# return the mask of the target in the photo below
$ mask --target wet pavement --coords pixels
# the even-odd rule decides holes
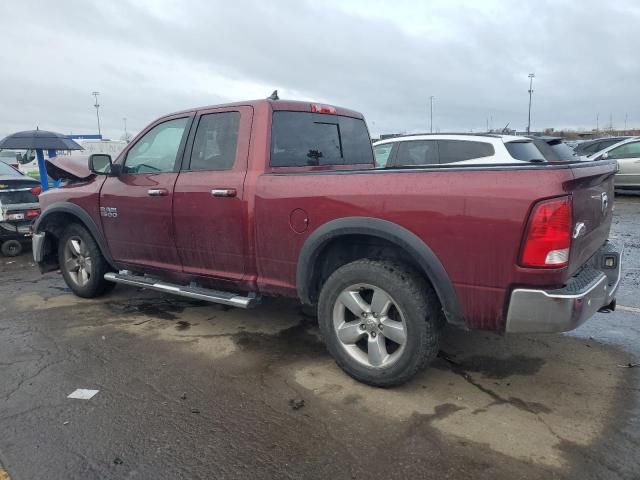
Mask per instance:
[[[16,259],[0,258],[0,463],[13,480],[112,478],[346,478],[526,479],[555,478],[640,479],[640,368],[626,368],[640,361],[640,196],[618,196],[612,236],[625,246],[624,278],[618,298],[619,308],[614,314],[599,314],[570,335],[505,336],[448,329],[440,358],[408,385],[388,391],[357,384],[336,367],[324,349],[314,322],[293,303],[275,299],[254,310],[243,311],[122,287],[100,300],[82,300],[70,294],[59,274],[40,275],[26,254]],[[90,401],[66,398],[78,388],[100,390]]]

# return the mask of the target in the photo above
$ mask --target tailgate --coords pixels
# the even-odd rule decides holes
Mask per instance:
[[[616,161],[599,161],[578,163],[571,167],[574,178],[565,185],[567,192],[573,196],[573,219],[575,228],[573,232],[571,251],[569,261],[569,274],[573,275],[602,245],[608,238],[612,220],[614,199],[614,175],[617,169]],[[584,224],[584,228],[580,228],[579,224]]]

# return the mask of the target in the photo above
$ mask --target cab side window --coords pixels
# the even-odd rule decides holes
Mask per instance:
[[[235,161],[240,120],[240,112],[223,112],[203,115],[199,122],[194,140],[189,166],[189,170],[228,170],[232,169]]]
[[[155,126],[142,137],[128,152],[124,165],[124,173],[130,174],[170,172],[175,171],[176,159],[189,118],[181,118],[167,121]]]

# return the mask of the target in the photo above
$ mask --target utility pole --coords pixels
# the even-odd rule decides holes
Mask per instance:
[[[91,93],[95,98],[95,102],[94,106],[96,109],[97,120],[98,128],[98,134],[101,136],[100,120],[99,115],[99,108],[100,106],[98,102],[98,96],[101,92],[95,91]]]
[[[611,112],[610,115],[610,119],[609,130],[612,131],[613,131],[612,114]]]
[[[128,141],[127,126],[127,118],[125,117],[123,117],[124,129],[124,140],[127,141]]]
[[[597,113],[596,116],[596,134],[599,130],[599,113]]]
[[[531,121],[531,113],[532,95],[533,91],[532,86],[533,78],[535,78],[535,73],[531,73],[527,76],[530,80],[530,87],[528,91],[529,95],[529,100],[528,119],[527,134],[530,135]]]
[[[628,117],[628,113],[625,113],[625,117],[624,124],[625,133],[626,133],[627,127]]]
[[[430,133],[433,133],[433,105],[434,95],[430,96]]]

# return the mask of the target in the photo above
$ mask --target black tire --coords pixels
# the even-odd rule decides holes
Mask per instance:
[[[58,242],[58,256],[60,268],[64,279],[68,287],[78,296],[85,298],[94,298],[102,295],[113,289],[115,284],[104,279],[104,274],[111,270],[100,249],[91,234],[82,226],[78,224],[71,224],[65,229]],[[90,265],[86,269],[88,273],[88,279],[85,284],[81,284],[73,278],[74,274],[65,261],[65,250],[72,239],[79,240],[85,249],[86,258],[90,259]]]
[[[14,257],[19,255],[22,253],[23,247],[21,243],[17,240],[8,240],[2,244],[1,248],[2,254],[8,257]]]
[[[328,349],[339,367],[356,380],[376,387],[392,387],[407,382],[437,356],[440,342],[440,330],[439,325],[443,325],[443,314],[437,297],[432,287],[420,276],[407,267],[399,264],[365,259],[352,262],[339,268],[327,279],[320,293],[318,314],[320,329]],[[353,358],[338,338],[334,324],[334,307],[341,293],[352,286],[360,284],[368,284],[384,290],[393,300],[398,309],[403,312],[406,339],[403,348],[391,365],[374,367],[366,365]],[[381,329],[378,335],[384,335]]]

